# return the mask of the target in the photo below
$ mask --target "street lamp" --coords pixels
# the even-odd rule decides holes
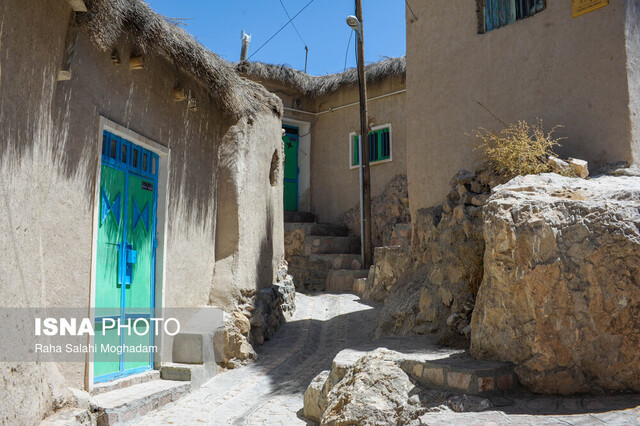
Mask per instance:
[[[366,80],[364,61],[363,24],[361,0],[355,0],[356,12],[355,16],[351,15],[346,18],[347,25],[358,33],[357,50],[357,65],[359,81],[360,109],[360,136],[359,140],[360,178],[361,234],[363,268],[367,269],[372,263],[371,224],[372,226],[371,215],[370,180],[369,163],[369,157],[370,153],[368,137],[369,131],[368,126]]]
[[[361,38],[362,34],[361,29],[361,23],[356,16],[353,15],[349,15],[346,19],[347,25],[351,28],[358,33],[359,38]]]

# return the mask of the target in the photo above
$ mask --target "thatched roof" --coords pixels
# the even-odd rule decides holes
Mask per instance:
[[[85,0],[88,13],[78,14],[78,22],[99,49],[107,51],[115,47],[118,40],[125,34],[133,36],[137,47],[143,53],[158,52],[166,54],[178,67],[197,78],[208,88],[211,95],[221,109],[237,118],[243,115],[253,115],[259,112],[269,110],[281,116],[282,107],[280,100],[261,86],[238,75],[233,65],[207,49],[185,31],[155,12],[142,0]]]
[[[340,87],[353,86],[358,83],[357,68],[351,68],[341,73],[332,74],[321,76],[313,76],[291,68],[285,65],[274,65],[257,62],[244,62],[238,64],[237,70],[253,80],[264,82],[269,81],[276,82],[299,91],[301,94],[316,97],[337,91]],[[393,76],[406,77],[406,60],[404,56],[397,58],[389,58],[366,66],[367,82],[371,84]]]

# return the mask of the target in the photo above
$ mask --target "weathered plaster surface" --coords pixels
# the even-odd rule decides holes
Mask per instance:
[[[283,253],[282,196],[280,187],[270,187],[269,172],[273,150],[282,150],[279,119],[274,113],[255,117],[250,125],[245,117],[235,124],[218,108],[202,85],[157,54],[147,54],[144,70],[130,70],[127,63],[136,46],[131,40],[121,40],[117,46],[123,64],[113,66],[109,52],[98,52],[84,34],[80,33],[71,65],[71,81],[56,82],[63,59],[64,43],[72,13],[66,1],[44,5],[38,0],[9,0],[0,5],[0,219],[0,298],[3,306],[90,307],[94,191],[99,161],[99,123],[102,116],[168,148],[170,157],[164,293],[165,306],[194,307],[217,303],[224,309],[232,309],[241,288],[261,288],[273,283]],[[85,364],[5,364],[1,364],[0,419],[4,422],[36,423],[52,410],[64,387],[85,387]],[[237,223],[235,240],[239,241],[230,254],[237,260],[224,280],[214,278],[226,275],[223,266],[218,273],[216,237],[228,222],[230,210]],[[185,102],[174,102],[171,92],[177,82],[196,97],[199,110],[190,112]],[[228,162],[239,165],[227,187],[219,178]],[[237,203],[222,214],[217,214],[225,193],[235,193]],[[222,149],[222,140],[237,145],[235,152]]]
[[[357,86],[342,88],[335,92],[318,99],[306,99],[287,92],[272,82],[265,82],[266,86],[280,97],[286,107],[317,113],[355,103],[354,105],[317,115],[285,110],[285,118],[308,121],[311,125],[311,139],[309,157],[310,179],[309,198],[311,212],[315,214],[320,222],[336,222],[340,214],[359,203],[359,169],[350,169],[349,133],[359,131],[360,126],[359,105],[359,95]],[[401,93],[384,98],[370,101],[368,105],[369,124],[373,127],[390,123],[392,127],[392,161],[373,165],[371,169],[371,191],[372,197],[379,195],[394,176],[406,173],[406,130],[405,111],[406,93]],[[368,99],[398,91],[404,90],[405,86],[403,79],[394,77],[368,86]],[[299,163],[301,174],[305,173],[304,166]]]
[[[638,42],[625,45],[624,2],[613,2],[608,6],[572,20],[570,2],[548,1],[546,10],[532,17],[482,35],[477,34],[476,2],[465,0],[454,0],[446,2],[419,2],[412,7],[419,19],[411,23],[407,12],[407,138],[407,171],[412,212],[442,202],[446,194],[448,178],[457,170],[463,168],[472,169],[476,161],[468,133],[479,127],[493,129],[502,126],[476,102],[482,103],[505,122],[541,118],[549,128],[557,124],[565,126],[556,133],[566,137],[559,154],[583,158],[596,165],[608,162],[632,160],[628,76],[626,59],[629,50],[638,51]]]

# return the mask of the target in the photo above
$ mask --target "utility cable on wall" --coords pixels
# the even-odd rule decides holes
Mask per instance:
[[[413,16],[412,20],[411,18],[410,21],[412,23],[418,20],[418,18],[413,11],[408,1],[409,0],[405,0],[405,2],[409,10]]]

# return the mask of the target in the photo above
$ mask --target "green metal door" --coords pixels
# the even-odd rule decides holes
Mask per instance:
[[[284,145],[285,162],[284,169],[284,210],[298,211],[298,173],[299,175],[298,160],[299,130],[297,127],[283,126],[285,133],[283,137]]]
[[[158,175],[158,156],[151,152],[124,139],[104,131],[100,187],[100,208],[97,247],[97,265],[95,297],[96,321],[94,368],[94,382],[102,382],[151,369],[153,359],[151,351],[124,350],[117,348],[151,348],[154,336],[146,326],[154,311],[157,179]]]

